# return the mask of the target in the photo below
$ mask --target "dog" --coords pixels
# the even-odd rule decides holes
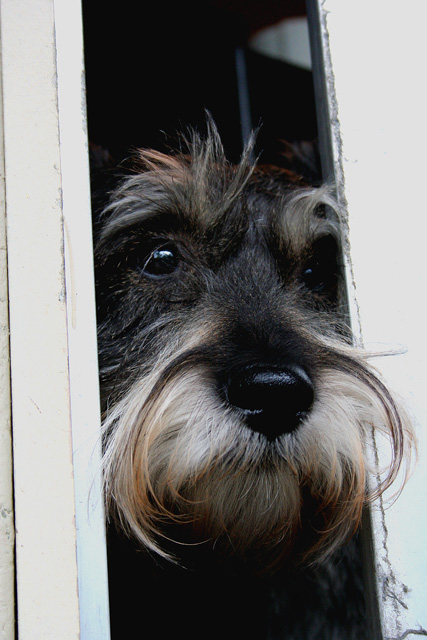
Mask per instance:
[[[137,151],[132,170],[116,189],[97,220],[95,253],[101,394],[103,416],[103,468],[106,509],[109,516],[110,584],[113,638],[142,637],[151,624],[161,638],[182,628],[187,637],[230,637],[340,640],[368,638],[358,538],[364,507],[395,481],[414,440],[410,422],[361,349],[355,347],[348,327],[343,260],[343,235],[338,206],[328,186],[312,187],[291,170],[257,165],[251,159],[254,143],[249,142],[238,165],[228,164],[214,123],[209,123],[206,138],[192,131],[183,148],[170,155],[151,150]],[[383,433],[391,445],[390,463],[375,489],[371,489],[368,444],[373,430]]]

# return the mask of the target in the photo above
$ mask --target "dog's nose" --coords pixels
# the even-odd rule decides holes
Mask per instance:
[[[250,428],[265,435],[269,440],[273,441],[281,435],[295,430],[310,410],[314,399],[314,391],[311,379],[302,367],[294,365],[284,368],[262,367],[249,366],[230,378],[227,388],[227,401],[242,412],[246,423]]]

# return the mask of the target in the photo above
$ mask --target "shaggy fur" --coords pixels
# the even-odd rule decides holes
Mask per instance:
[[[194,568],[200,562],[201,552],[245,573],[262,574],[324,562],[359,529],[363,507],[394,481],[412,441],[409,421],[371,366],[367,354],[352,346],[343,310],[344,291],[340,256],[342,239],[338,208],[327,187],[310,188],[288,171],[257,167],[250,162],[251,144],[237,167],[227,164],[217,133],[212,125],[206,141],[194,135],[188,144],[189,152],[168,156],[152,151],[140,151],[134,171],[113,194],[97,226],[96,256],[102,401],[104,414],[104,474],[107,511],[138,547],[162,559]],[[367,443],[373,429],[384,433],[390,444],[390,463],[374,492],[368,489]],[[317,637],[307,630],[297,637]],[[293,638],[291,629],[282,637]]]

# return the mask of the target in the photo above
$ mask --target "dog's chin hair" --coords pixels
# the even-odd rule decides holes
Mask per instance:
[[[104,486],[108,513],[119,520],[120,526],[139,541],[142,546],[172,560],[167,539],[171,531],[190,531],[193,543],[209,543],[220,549],[226,547],[233,555],[257,558],[258,553],[274,568],[290,555],[306,563],[323,559],[349,538],[359,526],[363,505],[378,495],[394,481],[405,456],[404,445],[410,431],[406,418],[372,370],[358,357],[352,357],[353,349],[340,345],[342,360],[339,367],[325,367],[316,390],[316,400],[310,413],[298,429],[271,442],[262,435],[248,429],[234,410],[226,407],[217,393],[207,367],[201,362],[195,365],[191,349],[174,357],[161,373],[154,373],[136,382],[105,420]],[[391,463],[384,478],[371,493],[367,490],[369,466],[365,446],[373,428],[387,433],[391,443]],[[186,539],[179,532],[175,542],[183,544]]]

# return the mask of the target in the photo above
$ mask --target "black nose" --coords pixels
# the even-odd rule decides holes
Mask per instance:
[[[296,365],[291,365],[283,368],[248,366],[231,377],[227,386],[226,394],[229,404],[239,409],[243,414],[246,424],[252,429],[263,434],[271,441],[285,433],[289,433],[296,429],[307,414],[313,404],[314,394],[312,381],[304,369]]]

